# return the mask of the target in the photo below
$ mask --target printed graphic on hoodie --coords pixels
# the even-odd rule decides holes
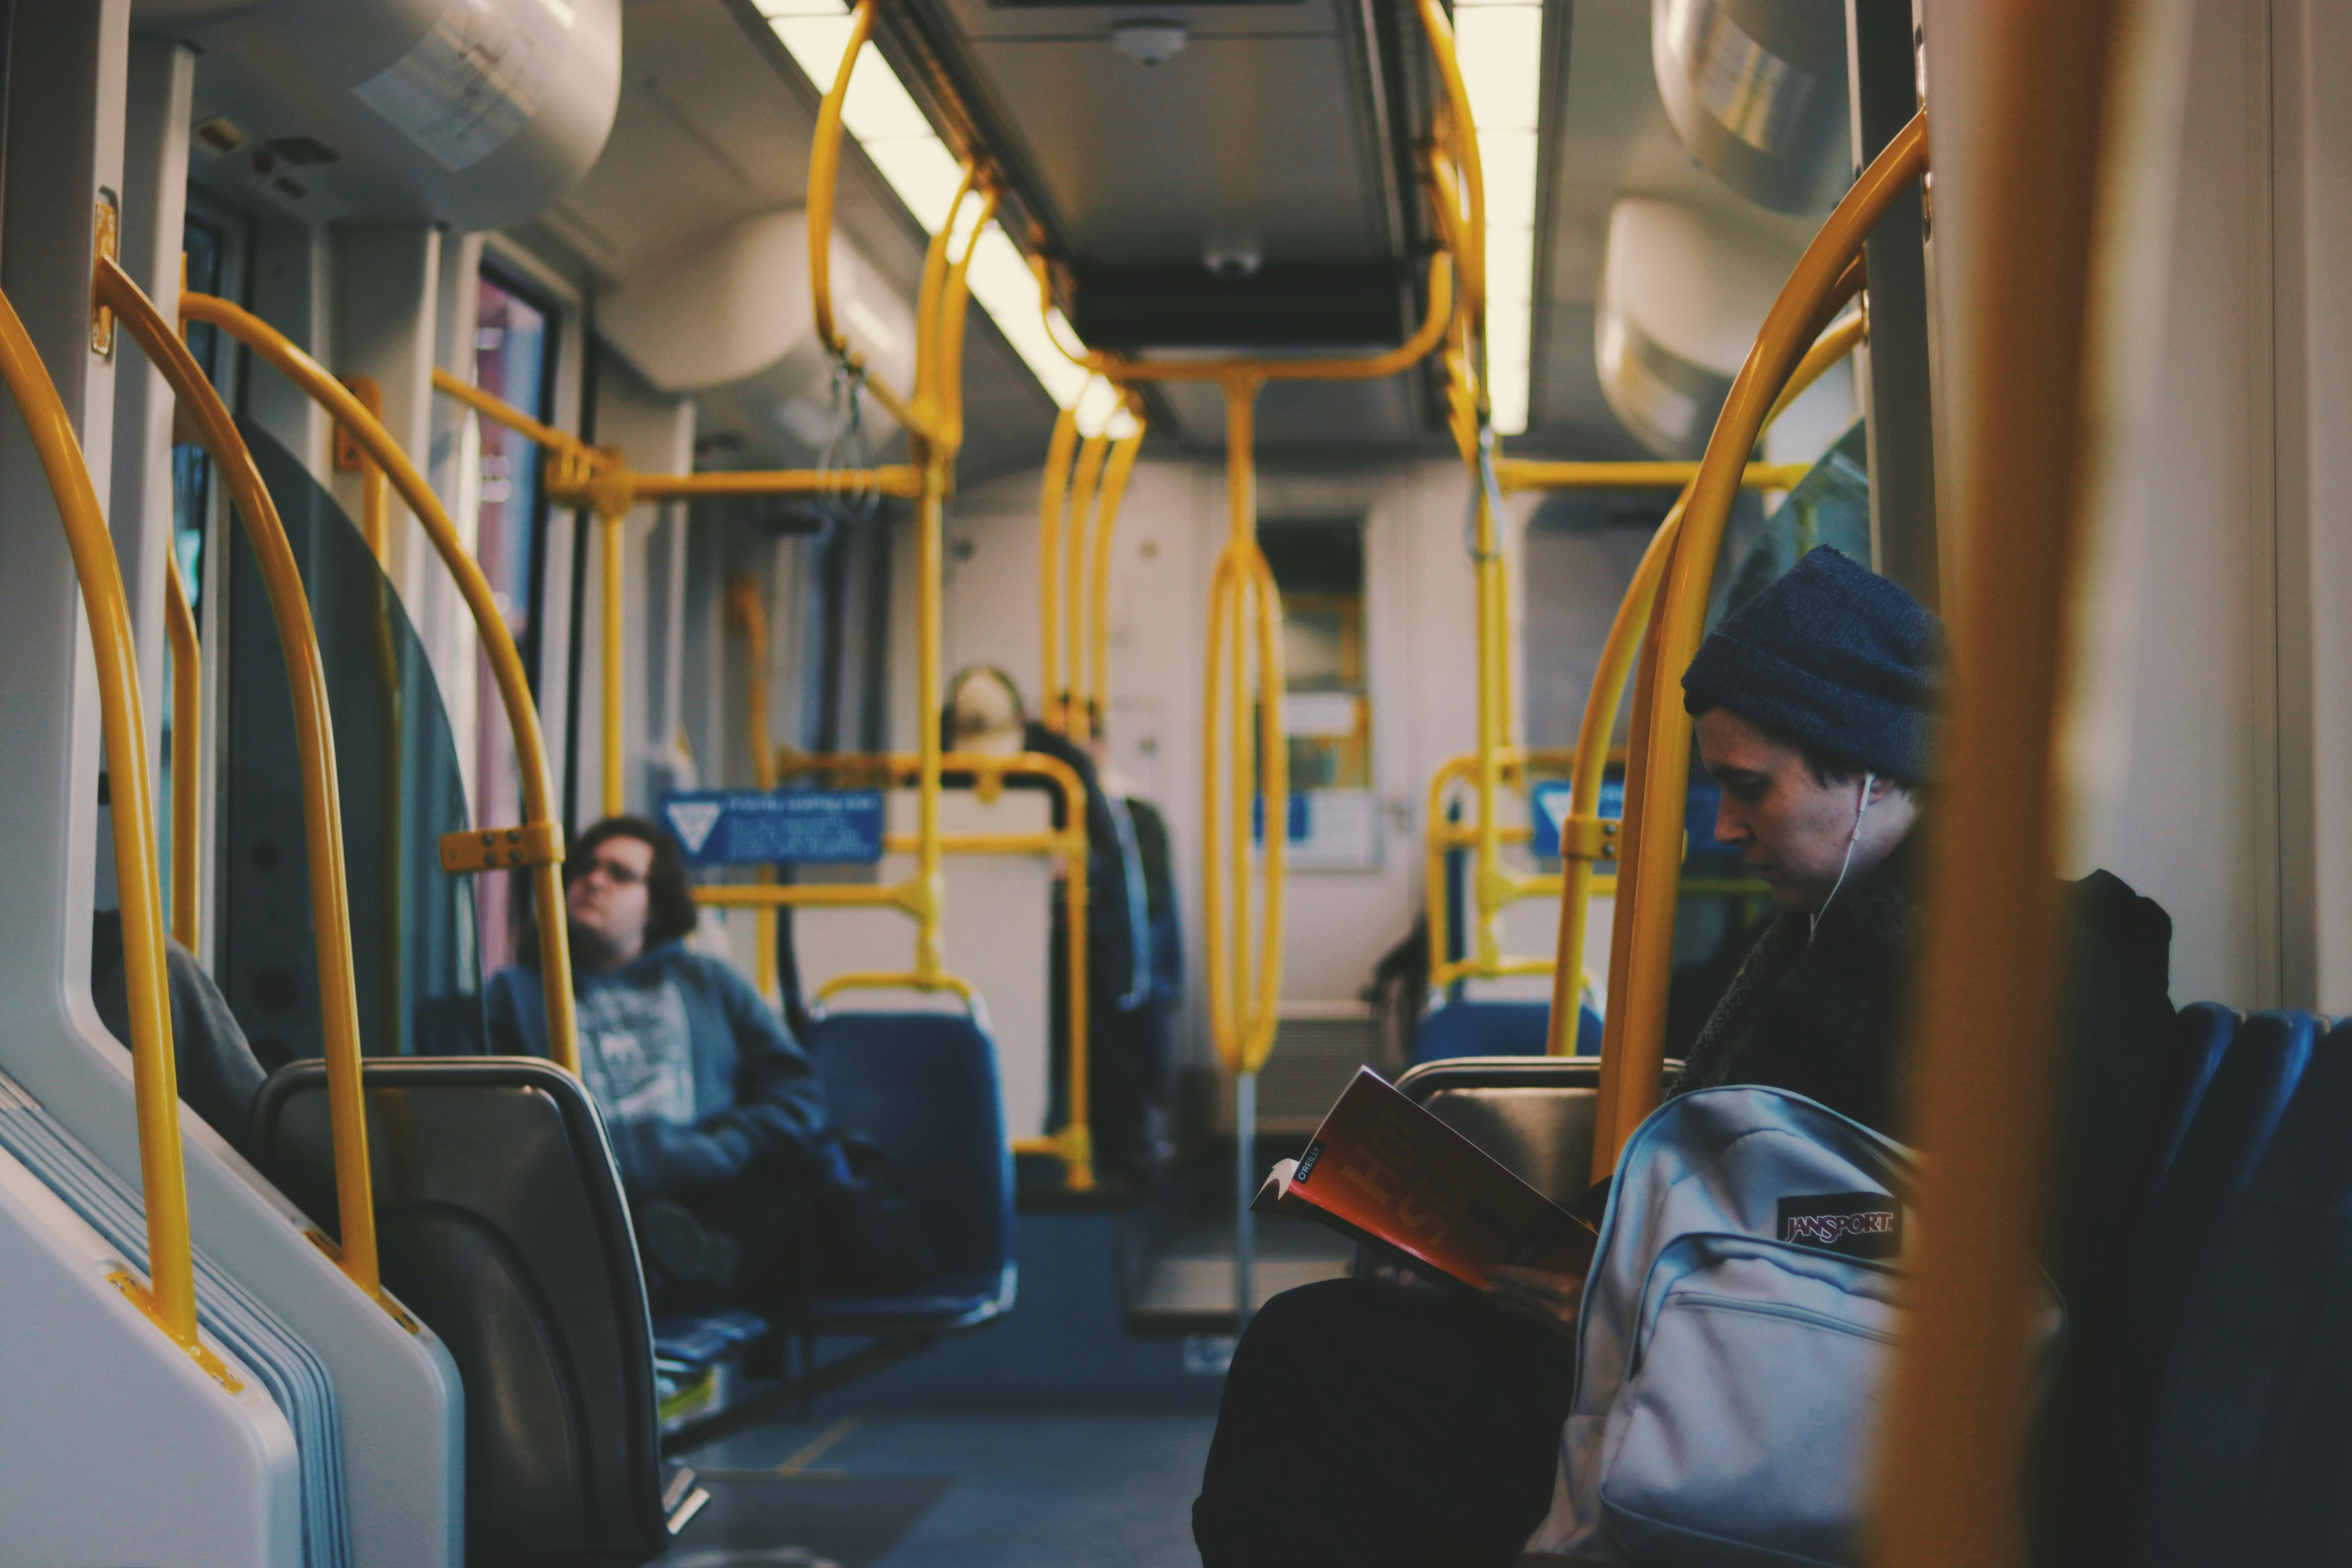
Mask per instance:
[[[697,1120],[694,1064],[685,999],[675,980],[665,979],[656,986],[611,985],[593,987],[578,998],[578,1017],[583,1072],[586,1084],[607,1120],[618,1123],[647,1119],[688,1125]]]

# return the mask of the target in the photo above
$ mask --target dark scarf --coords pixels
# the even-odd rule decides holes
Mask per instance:
[[[1673,1092],[1738,1083],[1768,1085],[1796,1091],[1881,1131],[1900,1137],[1895,1110],[1903,1102],[1897,1026],[1918,913],[1915,894],[1916,850],[1908,839],[1867,876],[1852,881],[1837,894],[1809,941],[1807,913],[1783,911],[1758,941],[1691,1047]]]

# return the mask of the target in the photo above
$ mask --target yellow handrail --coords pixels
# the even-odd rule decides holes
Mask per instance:
[[[1622,1140],[1657,1101],[1684,814],[1660,805],[1633,820],[1636,798],[1660,804],[1681,799],[1686,788],[1691,744],[1691,721],[1670,692],[1699,646],[1717,560],[1741,470],[1782,387],[1839,301],[1836,297],[1870,231],[1897,196],[1924,173],[1927,157],[1927,123],[1916,117],[1862,173],[1806,250],[1776,301],[1726,400],[1677,529],[1656,613],[1660,667],[1646,749],[1636,749],[1628,770],[1627,847],[1637,858],[1632,870],[1621,865],[1621,885],[1635,880],[1634,898],[1620,898],[1613,940],[1630,950],[1625,988],[1610,994],[1601,1109],[1611,1136],[1595,1146],[1596,1163],[1605,1147],[1612,1162]]]
[[[1253,451],[1255,381],[1240,374],[1226,381],[1229,535],[1213,570],[1204,688],[1202,827],[1204,949],[1212,1038],[1224,1066],[1238,1075],[1255,1075],[1272,1048],[1277,1023],[1288,795],[1287,747],[1282,722],[1282,613],[1278,589],[1256,537]],[[1262,812],[1264,937],[1252,983],[1249,860],[1254,815]],[[1248,658],[1251,629],[1255,630],[1259,732],[1253,756]],[[1231,785],[1223,822],[1219,814],[1220,783]],[[1233,667],[1229,684],[1221,678],[1227,656]],[[1228,926],[1225,900],[1229,887],[1233,904]],[[1220,734],[1221,707],[1229,730]]]
[[[1063,686],[1059,666],[1061,537],[1068,508],[1071,457],[1077,441],[1076,402],[1059,411],[1049,444],[1042,484],[1038,541],[1041,657],[1039,696],[1042,723],[1058,731],[1066,728],[1060,695]]]
[[[1483,337],[1485,298],[1485,197],[1482,160],[1476,144],[1475,123],[1466,87],[1459,68],[1451,25],[1438,0],[1418,0],[1417,11],[1436,63],[1445,96],[1451,156],[1460,172],[1461,195],[1467,199],[1465,213],[1444,208],[1444,217],[1464,258],[1462,285],[1464,313],[1476,333]],[[1484,381],[1484,366],[1478,366],[1479,380]]]
[[[172,788],[171,936],[185,949],[197,950],[201,931],[200,848],[202,815],[201,733],[203,705],[201,662],[197,628],[174,551],[166,551],[165,622],[172,679],[173,730],[171,752]]]
[[[1549,1049],[1555,1056],[1571,1052],[1591,897],[1599,890],[1594,864],[1616,857],[1618,826],[1597,815],[1605,763],[1575,771],[1570,816],[1561,828],[1563,876]],[[1680,526],[1688,490],[1664,517],[1638,565],[1604,643],[1580,726],[1580,752],[1596,757],[1615,727],[1625,685],[1651,616],[1657,584]],[[1833,364],[1853,352],[1866,337],[1866,312],[1858,310],[1838,321],[1816,341],[1781,390],[1766,418],[1767,427]],[[1773,466],[1749,464],[1742,473],[1743,488],[1792,488],[1757,478]],[[1862,280],[1858,270],[1842,278],[1832,295],[1850,295]],[[1594,485],[1610,485],[1612,479],[1594,479]]]
[[[1112,544],[1124,493],[1145,434],[1141,415],[1137,413],[1137,430],[1115,442],[1099,493],[1092,552],[1090,595],[1090,633],[1091,677],[1086,697],[1090,733],[1102,733],[1108,723],[1109,649],[1108,598]]]
[[[745,643],[745,739],[751,759],[754,787],[767,792],[777,787],[775,758],[768,724],[769,695],[767,675],[770,654],[767,619],[756,580],[746,574],[735,574],[729,579],[726,599],[728,622],[742,632]],[[772,1005],[779,997],[776,954],[777,923],[775,906],[761,906],[754,910],[754,983],[761,996]],[[754,868],[754,882],[772,885],[775,879],[772,866],[763,864]]]
[[[862,374],[866,384],[909,434],[932,434],[920,416],[868,369],[838,330],[834,314],[831,289],[830,248],[844,131],[843,115],[851,77],[873,26],[877,0],[861,0],[853,15],[851,30],[835,79],[822,100],[814,134],[809,178],[804,204],[810,255],[810,268],[815,326],[821,341],[838,362]]]
[[[1554,462],[1499,458],[1496,464],[1496,479],[1507,493],[1533,489],[1684,487],[1696,478],[1699,466],[1696,462],[1671,461]],[[1751,462],[1741,470],[1741,488],[1769,490],[1791,489],[1807,472],[1807,465]]]
[[[276,508],[224,404],[174,328],[113,259],[100,258],[94,279],[95,298],[112,310],[173,389],[232,495],[260,571],[288,670],[300,780],[323,1046],[337,1182],[341,1268],[362,1291],[392,1310],[382,1289],[370,1170],[358,1013],[335,748],[323,663],[302,578]]]
[[[1107,432],[1083,439],[1075,472],[1066,532],[1066,561],[1064,574],[1064,605],[1066,617],[1067,681],[1061,700],[1065,732],[1083,747],[1091,736],[1090,717],[1084,700],[1084,666],[1082,656],[1086,644],[1084,619],[1087,587],[1085,563],[1089,534],[1088,519],[1094,508],[1110,444]]]
[[[624,668],[625,607],[621,586],[625,549],[625,510],[599,510],[597,518],[600,552],[600,816],[611,819],[626,811],[624,759]]]
[[[202,294],[182,293],[182,316],[215,325],[261,357],[350,430],[390,479],[448,568],[473,620],[507,715],[517,759],[527,829],[535,829],[553,848],[553,858],[538,860],[531,868],[551,1058],[567,1071],[578,1072],[577,1029],[561,868],[561,831],[554,814],[543,738],[520,656],[488,582],[435,494],[391,436],[334,377],[268,324],[227,300]]]
[[[199,1338],[157,861],[152,837],[153,812],[131,615],[110,536],[68,413],[11,302],[0,293],[0,373],[26,426],[53,496],[70,552],[93,647],[111,802],[111,828],[123,930],[132,1071],[151,1284],[143,1289],[124,1278],[116,1282],[170,1338],[232,1389],[238,1385]]]
[[[945,752],[941,758],[943,773],[972,774],[971,788],[983,801],[1001,790],[1007,777],[1030,777],[1052,784],[1060,793],[1065,827],[1050,833],[981,832],[940,835],[942,855],[1059,854],[1066,865],[1063,886],[1069,1053],[1066,1065],[1067,1117],[1062,1128],[1044,1137],[1014,1139],[1013,1152],[1050,1154],[1063,1161],[1071,1190],[1089,1190],[1094,1184],[1088,1111],[1089,1082],[1087,956],[1089,938],[1088,844],[1085,787],[1076,771],[1057,758],[1035,752],[992,753]],[[778,771],[783,773],[829,772],[852,778],[866,775],[895,783],[920,780],[919,754],[792,753],[787,754]],[[727,897],[730,889],[697,888],[697,902],[741,906],[747,900]],[[886,848],[894,853],[907,853],[919,847],[917,835],[886,834]]]
[[[2026,1326],[2036,1285],[2028,1247],[2047,1222],[2053,1108],[2062,1096],[2063,940],[2053,869],[2063,831],[2056,741],[2095,493],[2096,443],[2115,427],[2089,363],[2102,238],[2114,248],[2111,186],[2133,173],[2115,166],[2129,147],[2115,103],[2133,84],[2132,6],[2113,3],[2048,9],[2011,0],[1972,16],[1986,84],[1976,101],[1986,129],[1972,166],[1976,248],[1966,312],[1971,418],[1959,423],[1965,591],[1958,595],[1957,698],[1943,742],[1916,995],[1914,1119],[1927,1156],[1915,1195],[1922,1243],[1891,1392],[1871,1558],[1880,1563],[1999,1563],[2022,1559],[2021,1441],[2031,1424]]]

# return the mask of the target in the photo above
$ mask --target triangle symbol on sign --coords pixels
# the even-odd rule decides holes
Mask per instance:
[[[666,804],[665,812],[688,854],[699,854],[724,811],[723,802],[706,801],[677,801]]]
[[[1573,799],[1571,792],[1565,790],[1544,791],[1538,797],[1541,805],[1556,829],[1563,829],[1566,822],[1570,815]]]

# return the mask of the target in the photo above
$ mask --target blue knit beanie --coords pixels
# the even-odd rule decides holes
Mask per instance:
[[[1734,612],[1705,642],[1682,679],[1686,709],[1694,714],[1718,705],[1817,752],[1852,762],[1877,774],[1914,783],[1925,777],[1937,672],[1943,642],[1941,622],[1899,585],[1826,546],[1811,551],[1790,572]]]

